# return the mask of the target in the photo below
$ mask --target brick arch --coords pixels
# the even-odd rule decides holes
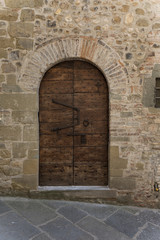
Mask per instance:
[[[114,94],[116,94],[116,89],[122,88],[125,89],[128,77],[127,71],[125,67],[118,54],[102,40],[95,39],[87,37],[68,37],[66,38],[54,39],[45,43],[37,48],[30,56],[25,63],[19,80],[19,84],[24,91],[34,91],[38,89],[42,78],[46,71],[51,67],[59,62],[69,59],[77,58],[80,59],[87,60],[96,65],[102,72],[106,78],[110,89],[114,89]],[[119,85],[120,82],[121,88]]]

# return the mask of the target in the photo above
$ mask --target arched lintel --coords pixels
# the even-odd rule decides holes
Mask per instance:
[[[122,88],[126,88],[126,84],[128,80],[128,74],[124,64],[117,53],[109,46],[102,40],[95,39],[90,37],[75,37],[57,38],[46,42],[37,48],[27,58],[22,70],[21,74],[19,78],[19,84],[24,91],[38,91],[40,83],[43,76],[47,70],[60,62],[67,60],[71,60],[76,59],[87,61],[96,66],[103,74],[107,80],[109,89],[113,89],[116,85],[118,88],[118,82],[120,82]]]
[[[72,57],[70,58],[60,59],[59,61],[52,63],[54,64],[49,65],[45,72],[43,73],[42,74],[41,78],[43,78],[46,72],[51,68],[62,62],[68,61],[72,61],[75,60],[87,62],[99,69],[100,71],[103,75],[106,80],[108,88],[109,86],[109,84],[105,74],[102,69],[93,62],[88,59],[84,58],[76,57]],[[40,81],[39,84],[41,83]]]

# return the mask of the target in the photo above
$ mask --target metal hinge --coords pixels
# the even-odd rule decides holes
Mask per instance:
[[[59,102],[53,99],[52,98],[52,103],[53,103],[66,107],[74,110],[77,111],[77,116],[78,114],[77,119],[77,123],[75,124],[70,125],[61,127],[59,127],[51,129],[52,132],[61,130],[69,128],[76,126],[80,124],[80,115],[79,117],[80,113],[80,110],[77,108],[70,105]]]

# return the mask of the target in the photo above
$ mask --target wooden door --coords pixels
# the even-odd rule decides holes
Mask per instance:
[[[99,186],[107,185],[108,173],[108,110],[108,90],[105,78],[99,70],[88,62],[74,60],[63,62],[50,69],[45,75],[41,83],[40,90],[40,97],[39,104],[40,108],[39,112],[40,134],[40,158],[39,177],[41,186],[70,185],[101,185]]]

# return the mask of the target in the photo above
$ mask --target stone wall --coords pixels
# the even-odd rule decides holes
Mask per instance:
[[[38,183],[38,154],[39,150],[38,135],[38,88],[45,71],[58,62],[70,58],[78,58],[88,60],[96,65],[104,74],[108,82],[110,93],[110,154],[109,159],[110,165],[109,176],[110,188],[117,190],[117,201],[126,202],[142,205],[159,206],[159,193],[154,193],[154,182],[160,182],[160,110],[154,107],[154,75],[153,70],[160,73],[160,5],[159,0],[80,0],[0,0],[0,124],[0,193],[12,193],[18,191],[24,192],[30,190],[37,189]]]

